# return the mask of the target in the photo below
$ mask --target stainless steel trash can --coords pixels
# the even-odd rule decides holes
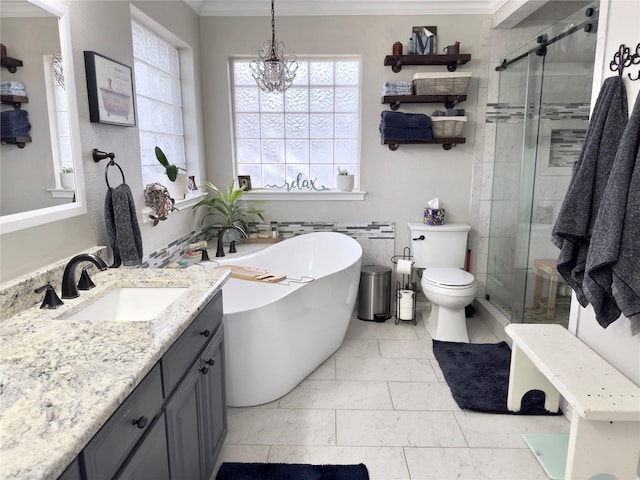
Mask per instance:
[[[367,265],[362,267],[359,291],[359,301],[358,318],[362,320],[383,322],[391,317],[391,268],[377,265]]]

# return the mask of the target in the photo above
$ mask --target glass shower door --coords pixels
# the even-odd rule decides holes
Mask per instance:
[[[535,49],[528,45],[508,56],[513,58],[530,53],[500,73],[499,102],[497,116],[495,155],[488,260],[487,291],[489,301],[513,322],[554,322],[567,325],[571,290],[558,276],[555,267],[558,251],[551,241],[551,232],[570,180],[573,165],[580,152],[588,124],[596,36],[576,27],[585,18],[583,9],[539,34],[553,40],[547,47]]]
[[[537,57],[530,55],[500,74],[499,101],[497,108],[496,139],[490,229],[487,286],[487,293],[491,303],[512,321],[522,317],[522,298],[526,285],[526,274],[522,271],[527,264],[533,182],[533,172],[535,168],[536,142],[536,128],[539,107],[543,62]],[[508,56],[517,57],[531,47],[526,47]]]
[[[522,321],[526,323],[538,322],[568,325],[571,289],[557,273],[555,268],[559,251],[551,242],[551,232],[570,182],[573,166],[580,153],[588,127],[596,41],[596,35],[587,33],[581,28],[571,32],[584,18],[584,10],[547,29],[547,36],[558,40],[546,48],[546,54],[543,58],[543,72],[538,113],[536,148],[531,196],[531,218],[527,252],[526,269],[524,288],[521,292],[524,305]],[[514,305],[514,313],[518,308]]]

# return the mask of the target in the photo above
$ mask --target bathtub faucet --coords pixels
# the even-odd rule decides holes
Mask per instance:
[[[225,256],[223,245],[223,240],[225,232],[230,229],[238,231],[241,234],[242,238],[248,238],[247,234],[244,230],[239,227],[235,225],[228,225],[230,226],[225,226],[220,229],[218,233],[217,249],[216,253],[216,257],[221,257]]]

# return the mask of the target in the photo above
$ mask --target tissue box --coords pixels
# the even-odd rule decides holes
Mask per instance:
[[[445,209],[437,209],[425,208],[424,213],[424,223],[428,225],[443,225],[445,216]]]

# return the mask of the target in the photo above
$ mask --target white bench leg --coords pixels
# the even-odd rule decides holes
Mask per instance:
[[[574,412],[572,416],[565,476],[565,480],[580,480],[589,479],[595,475],[605,473],[611,475],[620,480],[636,478],[636,472],[640,447],[640,423],[632,421],[625,422],[593,421],[587,421]]]
[[[529,391],[534,390],[542,390],[545,394],[545,409],[550,412],[557,412],[559,408],[559,393],[557,390],[536,367],[522,350],[521,350],[514,341],[512,348],[507,403],[507,407],[510,411],[517,412],[521,410],[522,397]]]

